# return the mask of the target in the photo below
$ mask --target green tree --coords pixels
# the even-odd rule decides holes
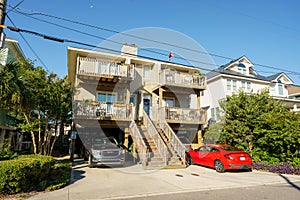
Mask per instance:
[[[266,90],[259,94],[246,94],[242,92],[236,95],[226,97],[226,102],[223,107],[225,111],[225,119],[224,130],[222,133],[221,138],[230,144],[246,150],[257,160],[267,160],[272,158],[275,161],[286,161],[290,158],[294,158],[299,157],[300,140],[299,129],[299,114],[292,112],[290,112],[282,102],[277,101],[270,97],[267,90]]]
[[[55,129],[61,124],[61,132],[63,129],[63,124],[71,117],[69,116],[71,109],[71,87],[66,78],[61,79],[54,74],[49,74],[40,67],[34,67],[32,63],[28,61],[21,62],[11,62],[1,68],[0,75],[0,99],[2,103],[2,107],[10,118],[14,120],[15,126],[21,130],[21,132],[27,132],[31,134],[34,152],[36,154],[41,154],[50,155],[53,149],[53,146],[57,136],[56,133],[53,139],[50,123],[54,125]]]

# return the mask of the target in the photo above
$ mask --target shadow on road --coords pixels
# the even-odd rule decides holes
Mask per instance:
[[[72,173],[71,177],[70,184],[72,184],[77,181],[85,177],[85,171],[79,169],[83,168],[87,166],[87,163],[82,159],[77,159],[73,161],[72,166]]]
[[[286,177],[281,174],[278,175],[283,178],[286,182],[296,189],[300,191],[300,187],[294,183],[292,182]]]

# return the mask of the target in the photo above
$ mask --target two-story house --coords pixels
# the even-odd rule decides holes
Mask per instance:
[[[297,100],[297,93],[295,88],[300,88],[298,86],[294,86],[292,80],[284,73],[279,73],[269,76],[263,76],[258,74],[254,69],[254,64],[245,56],[243,56],[206,74],[207,76],[207,89],[208,90],[204,91],[202,102],[204,106],[209,106],[210,108],[208,113],[209,117],[212,121],[218,121],[222,111],[219,104],[219,100],[225,99],[227,95],[237,94],[241,90],[247,93],[256,93],[261,91],[266,88],[269,89],[270,96],[271,96],[275,99],[283,101],[288,107],[295,111],[299,110],[300,106],[300,102],[299,97]],[[298,90],[297,90],[299,95],[299,89]]]
[[[200,92],[206,89],[206,77],[198,73],[200,69],[190,66],[175,64],[170,62],[137,56],[138,48],[134,45],[123,45],[120,54],[115,54],[68,47],[68,73],[70,81],[76,89],[74,97],[74,119],[79,135],[85,144],[96,135],[113,136],[121,143],[128,147],[133,140],[133,150],[138,154],[141,161],[145,167],[164,167],[175,163],[178,167],[184,165],[185,147],[182,142],[181,138],[185,138],[194,148],[202,144],[202,131],[207,122],[207,110],[200,108]]]

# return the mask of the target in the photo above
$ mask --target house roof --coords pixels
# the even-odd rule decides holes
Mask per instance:
[[[17,60],[22,60],[26,59],[25,55],[20,46],[17,40],[13,39],[9,37],[6,37],[5,39],[5,43],[8,47],[9,49]]]
[[[233,60],[226,64],[219,67],[220,68],[215,69],[210,72],[206,74],[208,82],[211,79],[220,75],[228,75],[235,76],[243,78],[247,78],[264,81],[270,82],[275,81],[277,82],[277,79],[283,76],[290,84],[293,84],[293,81],[283,72],[278,73],[268,76],[258,75],[260,74],[256,73],[252,68],[252,73],[251,75],[247,75],[236,72],[237,71],[230,70],[231,65],[232,66],[241,60],[245,59],[253,66],[252,62],[245,56],[242,56],[238,58],[234,60]]]

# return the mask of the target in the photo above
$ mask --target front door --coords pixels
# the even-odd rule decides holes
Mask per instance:
[[[144,97],[143,102],[143,108],[147,115],[150,116],[150,99],[145,99]]]

